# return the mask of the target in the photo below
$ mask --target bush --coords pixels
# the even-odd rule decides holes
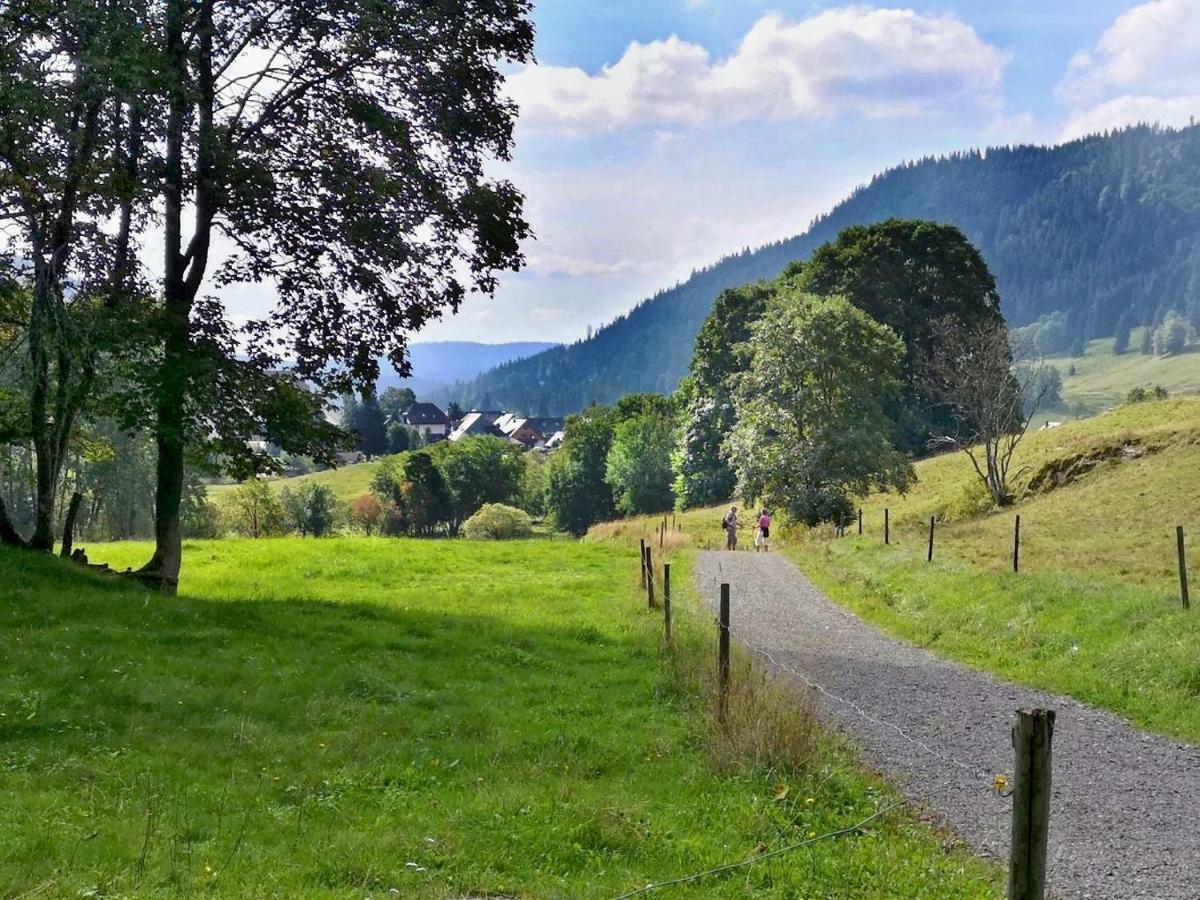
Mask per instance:
[[[533,533],[531,518],[524,510],[501,504],[486,504],[467,520],[463,527],[463,533],[468,539],[479,540],[498,540],[528,537]]]
[[[365,535],[370,536],[381,528],[384,522],[386,509],[383,503],[373,494],[363,494],[350,503],[347,513],[348,520],[352,527],[362,531]]]
[[[224,507],[224,511],[229,528],[244,537],[253,538],[282,535],[287,531],[286,515],[282,504],[266,482],[260,479],[254,479],[240,485],[229,498]]]
[[[1166,388],[1160,385],[1152,386],[1141,386],[1130,389],[1126,396],[1125,401],[1128,404],[1133,404],[1151,401],[1152,400],[1164,400],[1168,398],[1169,394]]]
[[[281,491],[279,498],[284,510],[289,527],[303,536],[321,537],[329,533],[335,527],[337,515],[337,504],[335,495],[328,485],[306,482],[294,490],[286,487]]]

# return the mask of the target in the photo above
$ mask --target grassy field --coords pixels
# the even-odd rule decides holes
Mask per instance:
[[[1090,341],[1083,357],[1058,356],[1046,358],[1045,362],[1056,367],[1063,377],[1062,404],[1039,413],[1036,422],[1040,424],[1048,419],[1062,421],[1075,418],[1074,407],[1080,405],[1093,415],[1122,402],[1129,390],[1135,387],[1158,384],[1164,387],[1173,395],[1200,395],[1200,352],[1193,351],[1173,356],[1162,357],[1143,355],[1139,351],[1143,328],[1133,329],[1129,351],[1119,356],[1112,354],[1113,338],[1104,338]],[[1077,374],[1068,374],[1073,365]]]
[[[187,543],[180,597],[167,599],[79,572],[55,560],[0,549],[6,589],[0,612],[5,664],[0,670],[0,896],[77,897],[243,896],[266,897],[610,897],[640,885],[742,858],[851,824],[892,802],[892,795],[827,740],[809,733],[793,702],[775,708],[804,758],[784,759],[777,748],[715,742],[703,693],[678,672],[709,672],[686,648],[711,644],[711,620],[687,604],[687,552],[677,555],[679,649],[666,664],[660,654],[657,616],[645,610],[628,544],[537,541],[500,544],[341,538]],[[997,870],[952,849],[909,813],[897,810],[854,837],[820,842],[717,880],[662,891],[660,896],[999,897]],[[145,545],[92,545],[90,555],[120,568],[146,557]]]
[[[877,625],[937,652],[1031,685],[1063,692],[1122,713],[1141,726],[1200,741],[1200,611],[1181,610],[1174,526],[1183,524],[1192,544],[1192,564],[1200,563],[1200,400],[1179,400],[1122,407],[1103,416],[1032,434],[1019,452],[1021,501],[1004,511],[991,510],[964,455],[951,455],[918,463],[919,482],[907,496],[877,495],[863,500],[865,536],[833,540],[828,529],[793,539],[785,549],[831,595]],[[1014,515],[1022,519],[1021,573],[1011,573]],[[929,516],[936,518],[934,563],[925,562]],[[883,508],[891,510],[891,546],[882,546]]]
[[[285,486],[295,487],[309,481],[330,486],[339,502],[347,503],[370,491],[371,482],[380,460],[355,464],[294,477],[273,479],[269,483],[277,492]],[[216,499],[236,489],[237,484],[213,484],[208,486],[208,493],[210,498]]]

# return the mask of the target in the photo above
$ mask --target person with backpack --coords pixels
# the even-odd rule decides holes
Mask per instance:
[[[769,544],[771,516],[768,510],[764,508],[760,514],[757,531],[754,543],[756,554],[761,547],[763,552],[769,552]]]
[[[731,506],[729,511],[721,521],[721,526],[726,530],[726,550],[736,550],[737,546],[737,531],[738,523],[736,506]]]

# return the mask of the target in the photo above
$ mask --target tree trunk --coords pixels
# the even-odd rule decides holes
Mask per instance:
[[[185,255],[182,244],[183,191],[186,181],[183,163],[190,82],[184,28],[187,0],[170,0],[167,10],[166,40],[172,84],[169,105],[164,197],[164,345],[157,386],[155,552],[138,576],[170,592],[176,589],[181,562],[181,534],[180,509],[183,492],[187,421],[186,406],[191,367],[190,314],[206,270],[215,204],[214,176],[216,141],[213,126],[214,99],[212,65],[213,0],[200,0],[197,19],[196,88],[197,158],[194,206],[195,229]]]
[[[70,558],[73,547],[73,541],[76,519],[85,496],[80,491],[75,491],[70,501],[65,519],[60,554],[64,558]]]
[[[7,509],[3,496],[0,496],[0,544],[23,547],[26,545],[15,528],[8,513]]]

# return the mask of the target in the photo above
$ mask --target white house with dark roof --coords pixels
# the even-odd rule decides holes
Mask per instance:
[[[418,431],[427,442],[432,442],[446,438],[449,430],[449,418],[445,412],[435,404],[426,402],[415,402],[404,414],[404,423],[409,427]]]

